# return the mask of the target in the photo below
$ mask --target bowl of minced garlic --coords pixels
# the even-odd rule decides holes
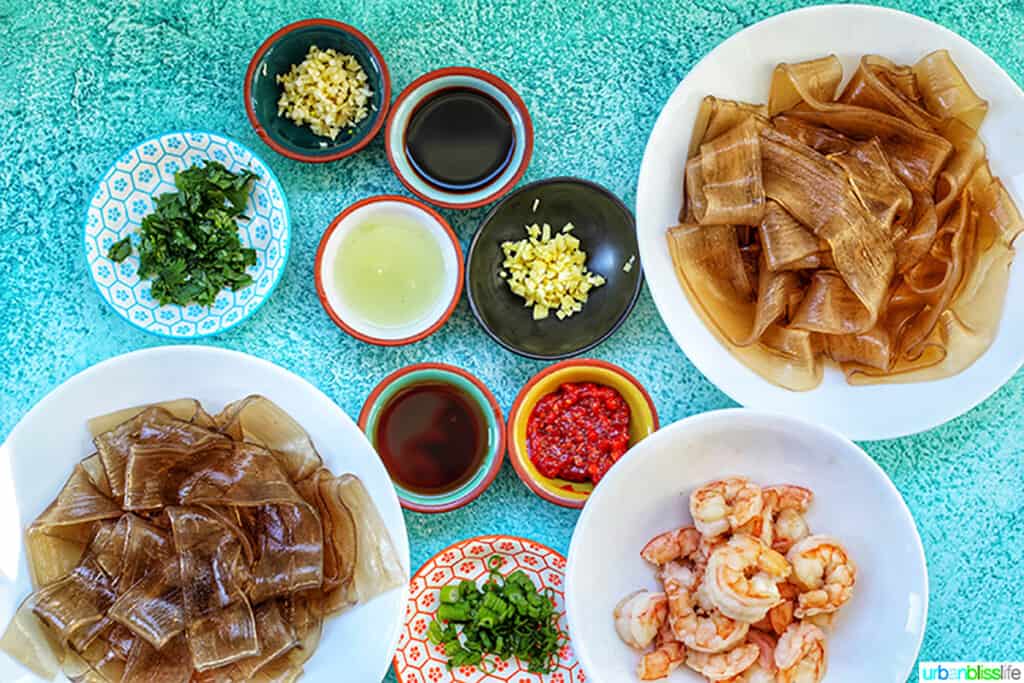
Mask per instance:
[[[380,130],[385,120],[390,97],[390,78],[383,58],[370,40],[353,27],[326,18],[296,22],[281,29],[264,43],[250,62],[245,89],[247,113],[255,130],[268,145],[285,156],[302,161],[330,161],[347,156],[365,147]]]
[[[587,254],[581,247],[581,241],[571,233],[575,226],[569,222],[556,234],[547,222],[542,225],[534,224],[526,226],[526,238],[516,241],[504,241],[501,246],[504,256],[500,277],[506,280],[512,293],[523,298],[527,307],[532,307],[533,320],[546,319],[552,310],[560,321],[581,311],[588,299],[590,291],[605,284],[605,278],[589,271],[586,266]]]
[[[368,75],[353,55],[340,53],[330,48],[323,50],[312,44],[304,60],[285,74],[278,74],[275,79],[283,87],[278,103],[278,115],[287,117],[299,125],[308,125],[315,134],[335,140],[343,130],[354,131],[356,125],[369,115],[373,92],[368,83]]]
[[[634,308],[643,286],[633,214],[610,190],[590,181],[574,177],[553,177],[526,184],[502,198],[482,220],[467,250],[465,289],[470,309],[484,331],[505,349],[529,358],[549,361],[571,357],[594,348],[618,330]]]

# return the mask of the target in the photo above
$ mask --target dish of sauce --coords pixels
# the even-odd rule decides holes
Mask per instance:
[[[530,459],[542,475],[572,482],[587,482],[598,483],[611,467],[628,450],[630,411],[629,406],[615,389],[590,382],[562,384],[558,389],[540,399],[531,413],[527,427],[527,449]]]
[[[393,480],[407,490],[425,494],[445,493],[456,489],[470,479],[484,462],[488,436],[484,418],[476,403],[453,386],[442,383],[426,383],[403,389],[386,404],[376,424],[375,440],[378,452]]]
[[[457,87],[441,90],[426,99],[413,111],[405,131],[404,142],[406,155],[415,172],[427,182],[443,190],[458,192],[469,192],[486,185],[501,175],[510,164],[516,144],[513,123],[504,107],[487,94],[471,88]]]
[[[353,227],[343,238],[339,246],[334,266],[334,282],[338,295],[350,311],[367,323],[386,329],[400,328],[423,319],[436,309],[438,300],[443,294],[446,273],[443,253],[437,240],[427,228],[408,216],[398,213],[372,215]]]

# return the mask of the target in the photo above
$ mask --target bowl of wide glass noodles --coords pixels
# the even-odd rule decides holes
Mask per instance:
[[[0,641],[0,651],[47,680],[60,670],[71,680],[122,681],[293,680],[312,664],[325,627],[354,613],[355,620],[378,625],[376,637],[383,643],[359,665],[372,676],[385,669],[401,596],[396,594],[406,581],[404,532],[383,520],[381,510],[392,518],[394,501],[376,495],[378,475],[371,471],[367,484],[356,474],[331,472],[300,422],[279,405],[262,395],[251,395],[206,412],[220,403],[181,399],[134,406],[87,420],[93,453],[62,471],[66,483],[49,490],[50,503],[27,524],[22,545],[32,587],[12,599],[21,601]],[[39,413],[38,408],[16,429],[9,443],[16,483],[25,467],[26,431]],[[242,355],[201,349],[191,355],[222,355],[222,367],[236,365]],[[84,384],[76,377],[55,392],[58,400]],[[17,488],[19,508],[33,496],[28,487]],[[40,409],[55,415],[54,401],[47,398]]]
[[[641,251],[657,304],[671,331],[695,364],[724,390],[743,404],[802,414],[835,427],[856,438],[881,438],[920,431],[962,413],[992,392],[1021,365],[1024,328],[1004,311],[1013,299],[1013,243],[1024,225],[1010,190],[1022,164],[1007,157],[998,141],[1021,134],[1022,94],[982,53],[947,31],[913,16],[885,10],[833,7],[787,14],[737,35],[706,58],[674,95],[653,132],[641,175],[638,210]],[[668,151],[657,146],[668,123],[685,117],[677,98],[689,106],[685,140]],[[920,24],[929,27],[912,50],[884,51],[885,41]],[[709,81],[742,55],[747,64],[740,88]],[[654,180],[654,172],[674,153],[675,178]],[[780,50],[779,39],[799,33],[814,37]],[[654,197],[655,186],[672,198]],[[982,133],[996,136],[986,147]]]

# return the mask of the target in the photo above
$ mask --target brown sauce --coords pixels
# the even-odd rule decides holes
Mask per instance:
[[[427,182],[443,190],[455,192],[470,192],[486,185],[501,175],[510,164],[515,148],[515,132],[513,124],[504,107],[488,95],[471,88],[457,87],[441,90],[421,102],[410,117],[404,140],[405,152],[415,172]]]
[[[384,408],[376,426],[375,440],[379,454],[394,481],[409,491],[430,494],[444,493],[456,489],[472,477],[484,459],[487,435],[483,417],[474,402],[450,385],[436,383],[418,385],[405,389],[392,398]]]

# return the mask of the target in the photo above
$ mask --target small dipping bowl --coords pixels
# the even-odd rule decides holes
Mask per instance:
[[[332,222],[323,235],[315,258],[315,278],[319,299],[326,312],[339,327],[359,340],[381,346],[399,346],[422,340],[440,328],[451,315],[461,295],[464,270],[461,247],[449,224],[433,209],[413,199],[395,195],[381,195],[364,199],[343,210]],[[404,226],[415,226],[439,246],[443,272],[437,275],[443,279],[437,297],[427,312],[405,323],[385,326],[360,314],[340,292],[337,280],[341,250],[353,247],[347,239],[352,231],[370,222],[396,219]],[[368,285],[361,291],[374,291],[374,286]]]
[[[499,471],[505,455],[506,445],[505,423],[499,406],[493,394],[478,378],[458,367],[439,363],[421,363],[408,366],[391,373],[375,387],[366,400],[359,417],[359,425],[376,450],[380,453],[378,428],[383,414],[395,399],[420,386],[441,385],[451,389],[478,410],[482,423],[483,454],[477,466],[457,488],[439,493],[422,493],[408,489],[392,477],[401,505],[408,510],[424,513],[439,513],[456,509],[473,501],[493,482]]]
[[[630,211],[612,192],[595,183],[574,177],[556,177],[524,185],[495,205],[481,223],[468,249],[466,285],[470,308],[485,332],[506,349],[527,357],[540,360],[558,360],[586,352],[612,335],[625,321],[639,298],[643,282],[634,220]],[[582,310],[560,321],[552,309],[547,318],[534,321],[531,308],[524,306],[524,299],[513,293],[502,276],[504,257],[501,243],[526,239],[525,225],[550,223],[553,235],[559,233],[568,222],[573,224],[572,236],[578,237],[587,256],[586,267],[593,273],[605,277],[605,284],[591,290]]]
[[[509,413],[507,426],[510,460],[519,478],[536,494],[547,501],[569,508],[582,508],[594,487],[592,483],[571,482],[542,475],[530,459],[527,444],[527,431],[529,420],[539,400],[555,391],[565,383],[590,382],[612,388],[620,394],[630,409],[629,448],[659,429],[658,416],[651,397],[636,378],[621,367],[605,361],[593,359],[575,359],[554,364],[534,376],[519,393]],[[621,457],[628,457],[629,451]]]
[[[329,162],[349,156],[367,146],[381,129],[386,119],[391,96],[390,76],[382,55],[369,38],[352,26],[334,20],[318,18],[305,20],[287,25],[269,37],[256,52],[249,64],[245,78],[244,93],[246,112],[252,127],[268,146],[287,158],[305,162]],[[282,90],[275,77],[289,73],[293,65],[301,64],[313,44],[322,50],[333,49],[342,54],[353,56],[365,72],[372,92],[369,114],[351,130],[342,130],[335,139],[314,134],[308,125],[298,125],[287,117],[278,115],[278,103]]]
[[[449,67],[430,72],[414,80],[398,96],[388,118],[384,145],[392,169],[406,188],[420,198],[435,205],[452,209],[468,209],[482,206],[504,195],[521,179],[531,160],[533,144],[533,130],[531,118],[523,100],[508,83],[488,72],[470,67]],[[414,166],[406,145],[406,134],[418,110],[445,91],[466,91],[483,96],[500,109],[512,128],[513,145],[502,170],[480,184],[466,189],[447,189],[426,179]],[[449,158],[463,158],[473,154],[479,142],[470,135],[460,135],[456,127],[442,144],[450,146],[450,153],[444,149]]]

